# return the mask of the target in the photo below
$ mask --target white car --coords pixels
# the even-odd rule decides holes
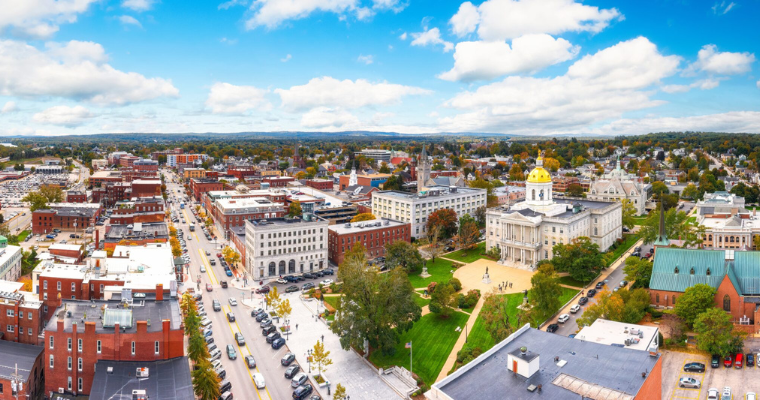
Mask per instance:
[[[682,377],[679,381],[679,386],[683,388],[692,388],[699,389],[701,386],[701,382],[698,380],[694,378],[690,377]],[[724,396],[725,394],[725,388],[724,390]],[[730,394],[730,390],[729,388],[729,392]]]
[[[745,400],[757,400],[757,396],[756,393],[752,392],[747,392],[745,396]]]
[[[558,321],[559,323],[563,323],[563,324],[567,321],[568,321],[570,317],[569,314],[563,314],[559,316]]]
[[[729,387],[724,387],[723,390],[721,397],[721,400],[731,400],[732,398],[731,388]]]
[[[581,306],[577,304],[573,306],[572,306],[570,310],[570,312],[574,314],[581,310]]]
[[[708,391],[707,400],[718,400],[719,398],[719,392],[717,388],[710,388]]]
[[[331,285],[334,281],[331,279],[326,279],[320,282],[323,286],[327,286]]]
[[[254,373],[252,376],[253,379],[255,384],[258,389],[262,389],[265,388],[265,381],[263,375],[260,373]]]
[[[237,302],[235,298],[229,298],[229,304],[232,306],[237,306]]]
[[[200,272],[203,273],[207,272],[205,267],[206,266],[202,265],[200,267]]]
[[[282,284],[286,284],[289,282],[282,278],[280,278],[276,280],[277,283]]]

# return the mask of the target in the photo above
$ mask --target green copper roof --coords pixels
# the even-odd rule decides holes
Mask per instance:
[[[725,252],[721,250],[696,250],[662,247],[657,249],[650,284],[650,289],[670,291],[683,292],[689,287],[698,284],[707,284],[717,289],[726,274]],[[678,274],[674,271],[678,267]],[[690,273],[693,267],[694,274]],[[710,274],[706,273],[709,268]]]
[[[735,251],[735,259],[733,263],[732,268],[734,275],[732,282],[736,279],[735,285],[740,295],[760,295],[760,252],[756,251]],[[731,274],[728,275],[731,279]]]

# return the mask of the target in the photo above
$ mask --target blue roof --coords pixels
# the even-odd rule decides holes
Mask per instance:
[[[734,283],[740,295],[760,295],[760,251],[735,251],[735,259],[731,268],[736,275],[731,279],[739,281]]]
[[[650,289],[679,292],[683,292],[688,288],[697,284],[706,284],[717,289],[726,274],[727,266],[725,259],[725,252],[721,250],[696,250],[677,248],[658,247],[656,251],[652,274],[650,281]],[[678,273],[674,272],[678,267]],[[693,267],[694,273],[690,273]]]

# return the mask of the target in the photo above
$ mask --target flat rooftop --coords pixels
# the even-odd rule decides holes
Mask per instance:
[[[575,337],[576,340],[583,340],[608,345],[623,346],[626,348],[644,351],[648,351],[650,347],[657,339],[658,327],[630,324],[602,319],[597,319],[592,325],[584,327]],[[626,344],[626,340],[629,340],[629,344]]]
[[[132,228],[125,224],[117,225],[110,225],[110,230],[104,235],[104,239],[110,241],[119,241],[122,239],[137,239],[160,238],[167,238],[169,234],[168,225],[164,222],[158,222],[156,223],[151,223],[131,224]],[[141,224],[141,228],[137,226]]]
[[[60,307],[56,308],[54,317],[47,323],[45,329],[52,332],[58,332],[57,323],[60,320],[64,322],[64,332],[71,332],[75,322],[77,327],[77,332],[83,333],[85,329],[85,323],[90,322],[95,323],[97,333],[103,333],[114,332],[114,328],[111,324],[112,321],[119,321],[123,332],[136,333],[138,321],[150,321],[147,327],[147,332],[158,332],[162,330],[162,320],[170,320],[170,329],[175,330],[180,329],[181,319],[179,304],[175,298],[162,301],[156,301],[147,298],[134,302],[134,306],[125,308],[119,300],[77,300],[63,299]]]
[[[264,197],[247,197],[249,198],[229,199],[220,199],[216,201],[217,205],[223,212],[238,213],[259,212],[265,210],[282,210],[284,205],[281,203],[276,203]]]
[[[44,350],[44,346],[38,346],[13,342],[6,340],[0,340],[0,352],[3,356],[0,361],[0,379],[6,380],[10,380],[17,368],[22,381],[27,382],[31,371],[37,358]],[[10,387],[7,392],[10,393]]]
[[[437,198],[443,198],[451,196],[457,196],[467,194],[486,194],[486,189],[464,188],[457,187],[453,193],[449,188],[437,187],[434,188],[429,188],[427,196],[422,196],[416,193],[396,191],[383,191],[375,192],[374,195],[389,196],[407,199],[416,199],[433,200]],[[431,194],[434,190],[440,194],[436,195]]]
[[[178,357],[173,359],[145,362],[99,360],[95,366],[95,373],[89,397],[90,400],[132,399],[132,391],[138,389],[145,390],[148,398],[164,400],[181,400],[194,399],[192,381],[189,364],[187,357]],[[136,372],[138,368],[147,368],[148,377],[135,378]]]
[[[555,400],[576,400],[582,397],[580,391],[596,388],[609,392],[618,392],[616,399],[632,399],[638,393],[645,381],[640,374],[652,371],[660,356],[653,357],[647,352],[574,339],[534,329],[526,325],[485,353],[434,385],[432,390],[425,394],[428,399],[469,399],[534,399],[538,397]],[[539,357],[539,370],[529,378],[512,374],[508,369],[508,356],[524,346],[528,348],[528,353]],[[528,392],[529,385],[542,385],[542,394]],[[578,386],[567,386],[566,382],[574,382]],[[440,391],[446,396],[437,396]],[[556,356],[560,361],[554,362]]]
[[[407,223],[395,220],[387,219],[377,219],[373,220],[360,222],[341,224],[330,225],[328,229],[340,235],[353,233],[366,232],[366,231],[382,229],[397,227],[407,225]]]
[[[280,228],[286,226],[297,226],[320,225],[327,225],[329,222],[319,219],[312,219],[310,222],[300,218],[273,218],[258,221],[246,220],[246,224],[252,224],[255,229],[259,229]]]

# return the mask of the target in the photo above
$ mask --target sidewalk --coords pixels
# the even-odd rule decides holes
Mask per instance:
[[[466,323],[467,329],[463,329],[460,333],[460,335],[456,342],[436,380],[437,382],[445,378],[453,367],[456,361],[458,351],[460,351],[466,342],[466,333],[472,332],[473,327],[484,303],[484,298],[481,297],[470,315]]]

